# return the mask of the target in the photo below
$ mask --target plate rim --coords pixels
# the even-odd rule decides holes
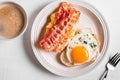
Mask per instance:
[[[36,17],[33,23],[31,30],[31,37],[30,35],[31,39],[31,43],[32,49],[34,53],[35,56],[40,64],[49,71],[56,75],[68,77],[72,77],[76,76],[80,75],[78,76],[83,76],[84,74],[88,74],[90,72],[96,68],[94,67],[97,67],[103,60],[107,54],[107,52],[109,44],[109,30],[106,22],[104,18],[98,10],[92,5],[84,1],[79,1],[75,0],[77,1],[72,0],[56,0],[58,1],[54,1],[48,4],[40,11],[39,12]],[[33,45],[32,44],[32,34],[34,29],[33,29],[35,24],[36,24],[37,21],[40,14],[46,10],[49,6],[55,3],[57,3],[58,2],[76,2],[74,3],[78,2],[78,5],[82,4],[81,3],[86,5],[87,7],[91,7],[86,9],[88,9],[93,13],[95,14],[93,15],[97,15],[96,16],[100,21],[101,19],[101,25],[103,23],[102,27],[104,32],[104,38],[105,42],[104,42],[102,51],[100,52],[104,52],[100,59],[98,60],[100,61],[97,61],[96,65],[93,66],[92,69],[88,70],[88,72],[81,75],[77,74],[79,75],[72,75],[73,76],[69,75],[64,75],[60,73],[55,71],[56,70],[49,68],[51,67],[47,67],[49,66],[47,65],[43,62],[42,61],[39,57],[36,50],[35,50]],[[105,40],[106,38],[107,35],[107,41]],[[104,28],[103,26],[104,24]],[[91,11],[92,10],[94,11]]]

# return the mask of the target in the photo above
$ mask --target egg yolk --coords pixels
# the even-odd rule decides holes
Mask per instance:
[[[89,57],[88,52],[86,48],[82,46],[77,46],[73,48],[71,52],[71,57],[73,62],[76,63],[83,63],[87,61]]]

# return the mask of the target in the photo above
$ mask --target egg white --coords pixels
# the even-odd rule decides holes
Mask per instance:
[[[67,57],[69,62],[72,63],[73,63],[75,64],[73,65],[78,65],[80,64],[76,63],[73,62],[71,57],[71,53],[72,49],[73,48],[77,46],[82,46],[86,48],[88,52],[89,58],[86,62],[89,62],[95,59],[96,59],[97,55],[98,57],[99,49],[99,43],[95,37],[94,34],[87,32],[84,32],[80,33],[76,34],[76,35],[70,42],[67,47],[66,54]]]

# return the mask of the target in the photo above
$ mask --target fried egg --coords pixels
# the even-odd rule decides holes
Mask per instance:
[[[77,35],[76,33],[76,35],[70,42],[67,47],[66,52],[66,56],[70,64],[71,63],[74,65],[78,65],[88,62],[95,60],[98,55],[99,51],[99,41],[97,41],[97,40],[94,35],[94,34],[87,32],[82,32],[81,34],[79,31]]]

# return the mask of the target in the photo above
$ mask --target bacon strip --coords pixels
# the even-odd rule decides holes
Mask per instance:
[[[58,8],[57,14],[56,16],[57,20],[56,24],[45,34],[43,39],[39,42],[40,47],[46,50],[47,51],[60,52],[66,47],[68,43],[72,38],[73,37],[70,37],[71,34],[74,35],[76,30],[76,24],[79,18],[80,14],[80,12],[75,9],[72,5],[65,2],[62,2],[60,5],[59,10]]]

